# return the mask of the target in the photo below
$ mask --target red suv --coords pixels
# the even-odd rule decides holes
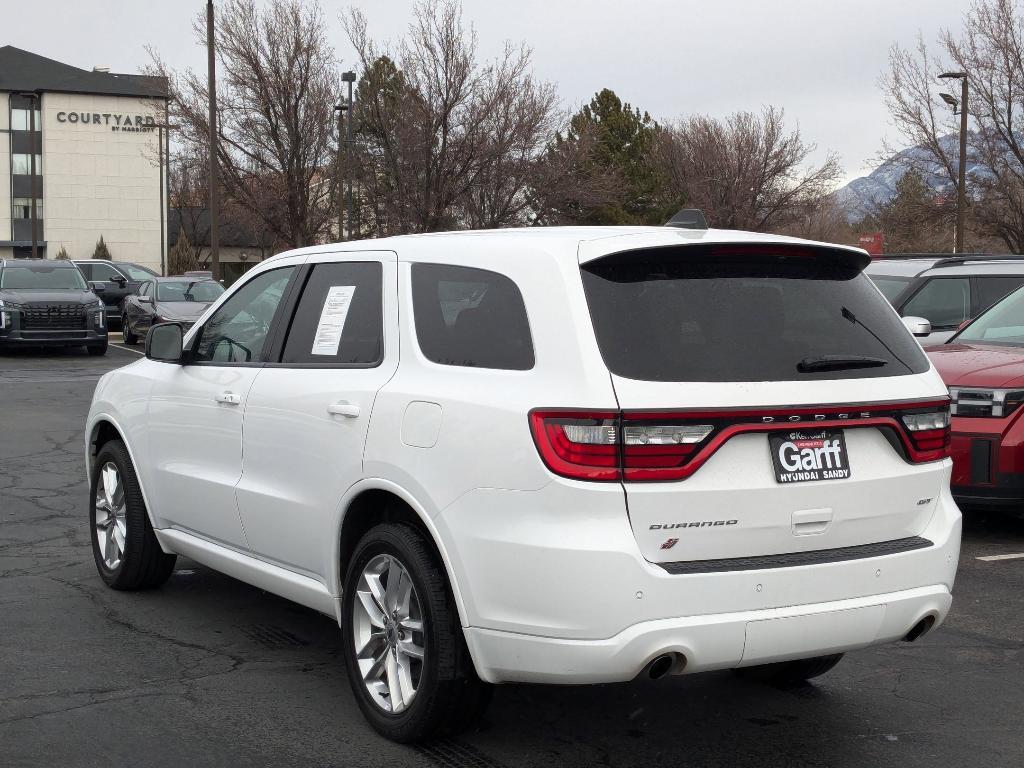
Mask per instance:
[[[953,495],[961,505],[995,507],[1024,512],[1024,407],[1024,308],[1023,288],[1010,294],[965,326],[945,344],[929,348],[927,352],[949,388],[951,397],[953,470],[951,481]]]

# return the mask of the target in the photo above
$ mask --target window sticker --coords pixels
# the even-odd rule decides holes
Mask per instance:
[[[344,327],[356,286],[331,286],[328,291],[314,337],[311,355],[333,356],[337,355]]]

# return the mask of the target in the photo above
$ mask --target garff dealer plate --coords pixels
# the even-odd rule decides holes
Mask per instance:
[[[769,435],[769,444],[776,478],[779,483],[789,483],[849,478],[851,474],[844,436],[842,430],[800,430]]]

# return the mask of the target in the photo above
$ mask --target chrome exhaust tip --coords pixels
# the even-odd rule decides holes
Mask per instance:
[[[930,615],[920,620],[902,639],[906,642],[914,642],[924,635],[933,628],[936,620],[934,616]]]

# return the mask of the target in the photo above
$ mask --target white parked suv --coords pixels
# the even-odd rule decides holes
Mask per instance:
[[[341,626],[348,674],[361,709],[378,732],[402,742],[458,730],[483,711],[494,682],[593,683],[733,668],[776,680],[804,680],[830,669],[845,651],[919,636],[942,621],[949,611],[960,542],[961,516],[950,495],[949,412],[946,388],[910,333],[862,271],[869,257],[857,249],[747,233],[666,228],[538,228],[409,236],[308,248],[275,256],[247,273],[185,335],[177,324],[156,325],[147,338],[147,358],[104,375],[97,387],[85,430],[94,554],[101,577],[117,590],[158,586],[170,576],[178,554],[325,613]]]

